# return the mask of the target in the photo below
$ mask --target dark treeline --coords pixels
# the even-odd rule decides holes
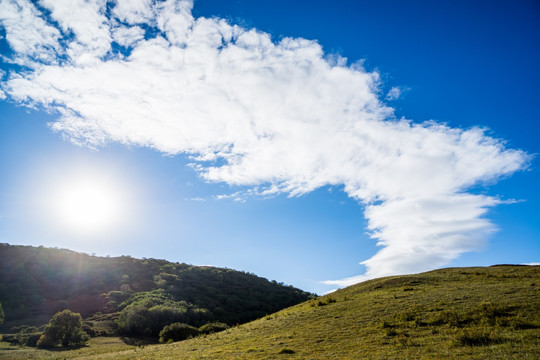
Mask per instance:
[[[142,335],[156,336],[164,326],[173,322],[186,323],[197,327],[207,323],[218,322],[233,325],[246,322],[307,300],[312,294],[247,273],[223,268],[194,266],[153,259],[136,259],[129,256],[113,257],[98,257],[63,249],[0,244],[0,301],[5,313],[4,332],[7,326],[26,324],[38,326],[46,322],[54,313],[66,309],[81,313],[84,318],[100,316],[107,319],[114,319],[120,332]]]

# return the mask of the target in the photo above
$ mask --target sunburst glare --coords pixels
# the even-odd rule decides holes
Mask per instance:
[[[113,224],[119,216],[121,212],[121,206],[112,189],[106,184],[89,181],[82,182],[73,184],[61,193],[57,206],[57,213],[59,219],[74,230],[81,231],[86,233],[101,230]]]
[[[120,186],[120,181],[112,176],[100,173],[94,169],[76,172],[61,181],[54,183],[47,197],[48,218],[53,222],[55,227],[78,236],[92,236],[114,231],[126,220],[128,214],[127,197],[125,193],[125,186]]]

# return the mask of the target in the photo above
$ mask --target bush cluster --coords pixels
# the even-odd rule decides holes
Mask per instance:
[[[213,322],[204,325],[199,328],[199,332],[202,334],[207,334],[224,331],[230,327],[227,324],[219,322]]]
[[[176,322],[165,326],[159,334],[159,340],[161,343],[165,343],[185,340],[199,335],[199,330],[196,328],[187,324],[183,323]]]
[[[175,301],[163,290],[156,290],[137,294],[119,306],[123,307],[118,319],[118,325],[120,330],[127,334],[149,336],[156,337],[165,326],[175,322],[182,323],[188,323],[192,325],[199,325],[204,323],[209,317],[209,313],[205,309],[201,309],[194,305],[183,301]]]
[[[35,346],[40,336],[42,335],[44,327],[38,328],[34,326],[29,326],[23,325],[21,326],[16,326],[11,328],[12,334],[4,334],[3,340],[13,345],[24,346]]]

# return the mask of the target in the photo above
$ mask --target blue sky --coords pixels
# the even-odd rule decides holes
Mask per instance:
[[[0,242],[67,248],[103,256],[127,255],[239,269],[319,293],[372,277],[422,271],[445,266],[466,266],[540,262],[539,228],[538,115],[540,40],[540,7],[533,1],[504,2],[344,1],[325,2],[303,1],[169,1],[93,2],[67,11],[63,1],[4,1],[0,2],[2,70],[0,101]]]

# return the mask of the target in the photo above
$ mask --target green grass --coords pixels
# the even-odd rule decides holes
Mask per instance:
[[[117,359],[396,359],[539,359],[540,350],[540,267],[524,266],[499,266],[487,268],[460,268],[439,270],[417,275],[388,277],[365,282],[275,313],[250,323],[215,334],[167,345],[153,345],[116,351],[105,351],[85,354],[84,349],[75,357],[70,354],[68,358]]]
[[[0,343],[0,359],[20,360],[33,359],[65,359],[92,358],[107,353],[113,353],[131,349],[135,349],[138,347],[125,344],[119,337],[98,337],[92,339],[88,342],[87,346],[75,349],[69,349],[65,350],[61,349],[48,350],[31,347],[25,347],[13,346],[4,341]]]

